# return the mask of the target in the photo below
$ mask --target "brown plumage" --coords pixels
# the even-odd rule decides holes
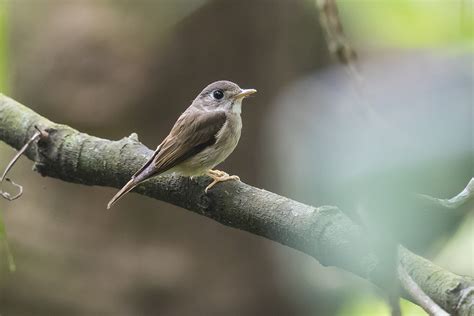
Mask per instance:
[[[223,161],[234,149],[238,142],[242,125],[240,115],[242,99],[256,91],[252,89],[245,90],[241,89],[234,83],[227,81],[218,81],[207,86],[196,98],[186,111],[180,116],[168,135],[162,142],[147,162],[133,175],[131,179],[109,202],[107,208],[109,208],[124,195],[144,181],[154,176],[174,172],[186,176],[195,176],[207,174],[213,178],[214,182],[206,188],[205,192],[217,182],[239,178],[235,176],[229,176],[223,172],[210,170]]]

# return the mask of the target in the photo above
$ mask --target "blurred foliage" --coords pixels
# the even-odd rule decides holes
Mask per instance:
[[[474,258],[473,254],[474,226],[474,214],[471,212],[463,221],[461,226],[455,234],[454,236],[450,236],[447,244],[437,256],[435,261],[442,266],[446,266],[452,271],[459,274],[464,274],[474,276]],[[444,242],[440,239],[440,243]]]
[[[355,296],[354,298],[343,305],[338,314],[338,316],[390,316],[390,311],[388,306],[383,300],[372,297],[364,296]],[[426,315],[422,308],[406,300],[402,299],[400,302],[401,309],[404,316],[421,316]]]
[[[5,93],[9,91],[8,76],[8,42],[8,25],[8,5],[7,1],[0,0],[0,92]]]
[[[409,48],[419,48],[447,46],[456,43],[467,44],[472,52],[474,40],[474,17],[473,2],[469,0],[396,0],[339,0],[339,7],[345,29],[350,38],[355,38],[366,44],[376,46],[385,46]]]

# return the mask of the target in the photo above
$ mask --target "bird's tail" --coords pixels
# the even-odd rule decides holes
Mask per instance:
[[[115,203],[127,193],[134,189],[139,184],[153,176],[157,173],[153,164],[154,159],[160,151],[161,145],[159,145],[153,154],[148,160],[132,177],[117,193],[109,202],[106,209],[110,209],[114,203]]]
[[[120,199],[127,193],[134,189],[137,185],[141,183],[141,181],[137,181],[137,179],[135,178],[133,178],[119,190],[115,196],[111,199],[107,205],[107,209],[110,209],[112,206],[114,204]]]

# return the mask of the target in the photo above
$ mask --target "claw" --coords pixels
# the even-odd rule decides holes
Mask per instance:
[[[235,180],[240,181],[240,179],[238,176],[234,175],[231,176],[225,172],[218,170],[208,170],[207,175],[211,177],[213,180],[204,190],[207,195],[209,189],[210,189],[216,184],[220,182],[222,182],[230,180]]]

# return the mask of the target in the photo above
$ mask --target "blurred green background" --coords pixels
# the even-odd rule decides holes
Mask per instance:
[[[435,187],[403,177],[394,182],[408,181],[416,192],[451,198],[472,176],[472,134],[474,14],[472,1],[416,0],[338,0],[344,30],[361,58],[362,75],[368,79],[361,87],[374,109],[365,109],[352,79],[328,54],[314,0],[138,0],[134,1],[40,0],[0,1],[0,90],[50,119],[100,137],[118,139],[135,131],[148,147],[156,146],[197,93],[210,82],[224,78],[259,91],[257,97],[245,101],[243,112],[244,129],[238,148],[221,167],[230,173],[239,175],[244,182],[316,205],[331,202],[350,212],[366,192],[353,192],[354,200],[340,198],[337,191],[355,183],[344,175],[361,154],[366,162],[364,144],[374,142],[373,136],[387,135],[381,125],[396,126],[397,133],[407,129],[407,117],[446,117],[444,110],[459,113],[448,126],[426,120],[424,132],[443,132],[447,139],[462,139],[452,149],[453,156],[439,164],[435,153],[432,157],[433,165],[441,165],[446,185]],[[363,280],[338,269],[321,267],[314,259],[281,245],[232,229],[164,203],[131,194],[111,212],[105,212],[105,205],[116,189],[80,186],[42,177],[31,171],[32,162],[22,158],[10,176],[26,187],[24,197],[12,203],[0,199],[0,207],[17,270],[11,274],[2,248],[0,279],[0,315],[390,315],[381,291]],[[406,240],[418,251],[454,273],[474,275],[474,222],[472,211],[452,214],[435,213],[437,226],[419,238]],[[338,133],[348,136],[353,124],[356,132],[370,126],[364,139],[349,138],[339,153]],[[15,152],[0,142],[0,166],[5,166]],[[404,301],[402,305],[405,315],[424,315],[420,308]],[[389,101],[405,94],[408,101],[393,105]],[[407,92],[407,79],[416,77],[413,91]],[[441,140],[436,145],[419,151],[430,153]],[[411,160],[408,170],[419,167]],[[387,213],[397,205],[386,205]],[[386,99],[371,98],[381,93]],[[331,130],[340,121],[338,132]],[[380,217],[393,218],[382,211]],[[335,155],[323,154],[322,148]]]

